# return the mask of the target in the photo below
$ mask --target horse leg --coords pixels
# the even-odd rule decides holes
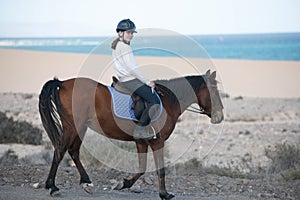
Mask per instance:
[[[170,194],[166,191],[165,182],[165,174],[164,161],[164,157],[163,152],[164,142],[162,141],[157,141],[151,145],[151,147],[153,151],[154,158],[157,172],[158,178],[159,195],[162,200],[169,200],[176,196]]]
[[[86,192],[91,193],[93,193],[94,189],[94,186],[91,181],[80,160],[80,147],[82,143],[82,142],[81,138],[77,135],[69,149],[68,152],[75,164],[80,175],[80,183]],[[83,134],[82,135],[83,137]]]
[[[61,149],[56,148],[54,152],[53,159],[50,171],[47,179],[45,184],[45,188],[47,189],[51,189],[50,194],[52,196],[60,195],[59,194],[59,187],[58,189],[55,185],[55,179],[57,171],[59,164],[63,158],[66,151],[66,149],[61,150]]]
[[[115,187],[116,190],[120,190],[122,189],[129,188],[145,173],[146,169],[147,162],[147,158],[148,144],[144,143],[136,143],[137,151],[138,152],[139,168],[138,172],[130,179],[125,179],[124,178],[123,183],[119,184]]]

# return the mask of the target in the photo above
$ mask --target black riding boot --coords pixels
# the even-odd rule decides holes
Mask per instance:
[[[150,135],[149,130],[149,124],[151,120],[148,114],[149,109],[146,108],[143,112],[143,113],[138,123],[137,124],[133,134],[133,136],[135,140],[146,139],[151,139],[152,136]]]
[[[151,139],[155,139],[155,132],[154,128],[150,125],[151,119],[153,119],[158,113],[159,105],[153,105],[149,110],[149,107],[144,110],[142,115],[137,125],[133,134],[134,139],[137,140],[142,139],[146,140]],[[150,113],[150,117],[149,115]]]

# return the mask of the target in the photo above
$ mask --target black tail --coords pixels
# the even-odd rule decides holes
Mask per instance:
[[[39,110],[42,122],[45,129],[51,141],[55,148],[60,148],[62,144],[61,145],[62,131],[62,127],[60,119],[60,116],[64,116],[64,115],[61,104],[58,91],[64,88],[62,82],[60,81],[56,78],[54,78],[54,79],[47,82],[43,87],[41,92],[39,96]]]

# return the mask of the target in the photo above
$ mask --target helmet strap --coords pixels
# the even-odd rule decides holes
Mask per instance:
[[[119,31],[118,34],[120,40],[123,40],[124,36],[124,31]]]
[[[122,31],[120,35],[118,32],[119,40],[120,41],[121,41],[128,45],[130,45],[130,41],[126,41],[124,38],[124,32],[126,31]]]

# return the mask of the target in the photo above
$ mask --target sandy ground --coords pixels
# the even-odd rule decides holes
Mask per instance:
[[[233,96],[264,97],[300,97],[300,80],[298,77],[300,73],[300,62],[282,61],[259,61],[237,60],[207,60],[191,58],[171,58],[149,57],[137,57],[137,61],[150,79],[159,79],[182,76],[189,74],[201,74],[205,73],[207,69],[217,70],[218,78],[222,83],[220,89]],[[82,76],[89,77],[103,83],[111,84],[111,75],[114,74],[111,64],[111,56],[79,54],[42,52],[15,50],[8,50],[0,49],[0,60],[1,64],[0,83],[0,92],[28,92],[39,93],[43,84],[48,80],[56,76],[63,80],[73,77]]]
[[[151,65],[164,72],[158,76],[147,68],[143,68],[152,79],[176,76],[180,74],[192,74],[198,71],[205,72],[207,68],[216,69],[219,73],[218,79],[222,81],[221,89],[231,97],[223,99],[225,107],[225,121],[220,125],[211,125],[207,117],[187,112],[182,115],[172,135],[166,144],[166,163],[168,167],[167,178],[167,187],[169,191],[176,194],[177,199],[298,199],[300,194],[296,192],[300,186],[299,181],[289,182],[275,182],[263,180],[234,179],[210,175],[197,171],[177,171],[174,165],[197,157],[204,167],[217,166],[232,166],[247,170],[244,160],[250,158],[252,167],[267,166],[270,162],[264,154],[265,148],[273,148],[276,144],[285,142],[296,145],[300,145],[300,93],[299,86],[300,62],[251,61],[221,60],[208,61],[191,59],[193,64],[198,62],[204,66],[198,69],[189,64],[184,68],[179,68],[187,62],[172,58],[151,58],[139,57],[137,61],[145,66]],[[4,112],[15,120],[25,120],[37,127],[42,128],[38,112],[38,94],[44,82],[55,76],[64,79],[79,75],[86,76],[109,83],[112,72],[109,56],[89,56],[81,54],[69,54],[6,50],[0,50],[0,111]],[[0,165],[0,199],[50,199],[48,192],[42,189],[32,189],[34,183],[44,184],[50,165],[52,153],[52,148],[44,132],[44,145],[37,146],[14,144],[6,144],[0,145],[0,157],[9,149],[13,149],[20,159],[26,160],[26,165]],[[78,183],[79,176],[75,168],[62,166],[59,170],[57,181],[64,199],[157,199],[156,186],[156,178],[152,157],[148,157],[148,173],[136,185],[141,187],[142,194],[136,194],[131,191],[116,192],[109,190],[112,180],[119,180],[137,167],[135,155],[130,152],[125,153],[121,164],[123,172],[116,170],[90,167],[88,171],[96,187],[95,195],[91,196],[87,195],[79,188]],[[102,144],[116,144],[90,131],[89,131],[83,145],[87,150],[96,136]],[[97,153],[106,160],[104,149],[97,148]],[[106,63],[104,69],[99,71],[99,63]],[[150,178],[152,183],[145,181],[146,177]],[[119,169],[120,165],[110,166]]]
[[[208,166],[216,164],[225,166],[229,163],[238,162],[246,155],[251,154],[254,165],[267,165],[267,159],[264,155],[264,149],[284,142],[295,144],[300,144],[300,98],[262,98],[241,97],[237,98],[223,98],[223,102],[225,106],[225,121],[219,125],[211,125],[208,117],[186,111],[180,118],[172,135],[166,143],[166,152],[167,158],[166,163],[171,166],[179,162],[184,162],[193,158],[201,160],[203,164]],[[38,111],[38,94],[29,95],[13,93],[0,93],[0,111],[5,112],[8,117],[13,117],[14,120],[27,121],[43,130]],[[115,148],[115,143],[108,139],[90,130],[89,130],[82,145],[92,152],[95,151],[101,155],[105,155],[106,148]],[[14,150],[18,152],[20,158],[25,158],[28,152],[40,152],[43,151],[34,145],[14,145]],[[0,155],[8,149],[12,147],[11,144],[3,144],[1,147]],[[131,167],[131,160],[125,161],[120,165]],[[136,155],[129,153],[125,155],[127,160],[129,156],[136,160]],[[154,170],[153,162],[149,161],[148,170]],[[44,141],[50,141],[44,131]],[[106,157],[102,158],[98,156],[101,161],[106,161]],[[89,146],[94,146],[94,149],[90,149]],[[93,144],[96,142],[102,145]],[[34,148],[34,151],[29,150]]]

